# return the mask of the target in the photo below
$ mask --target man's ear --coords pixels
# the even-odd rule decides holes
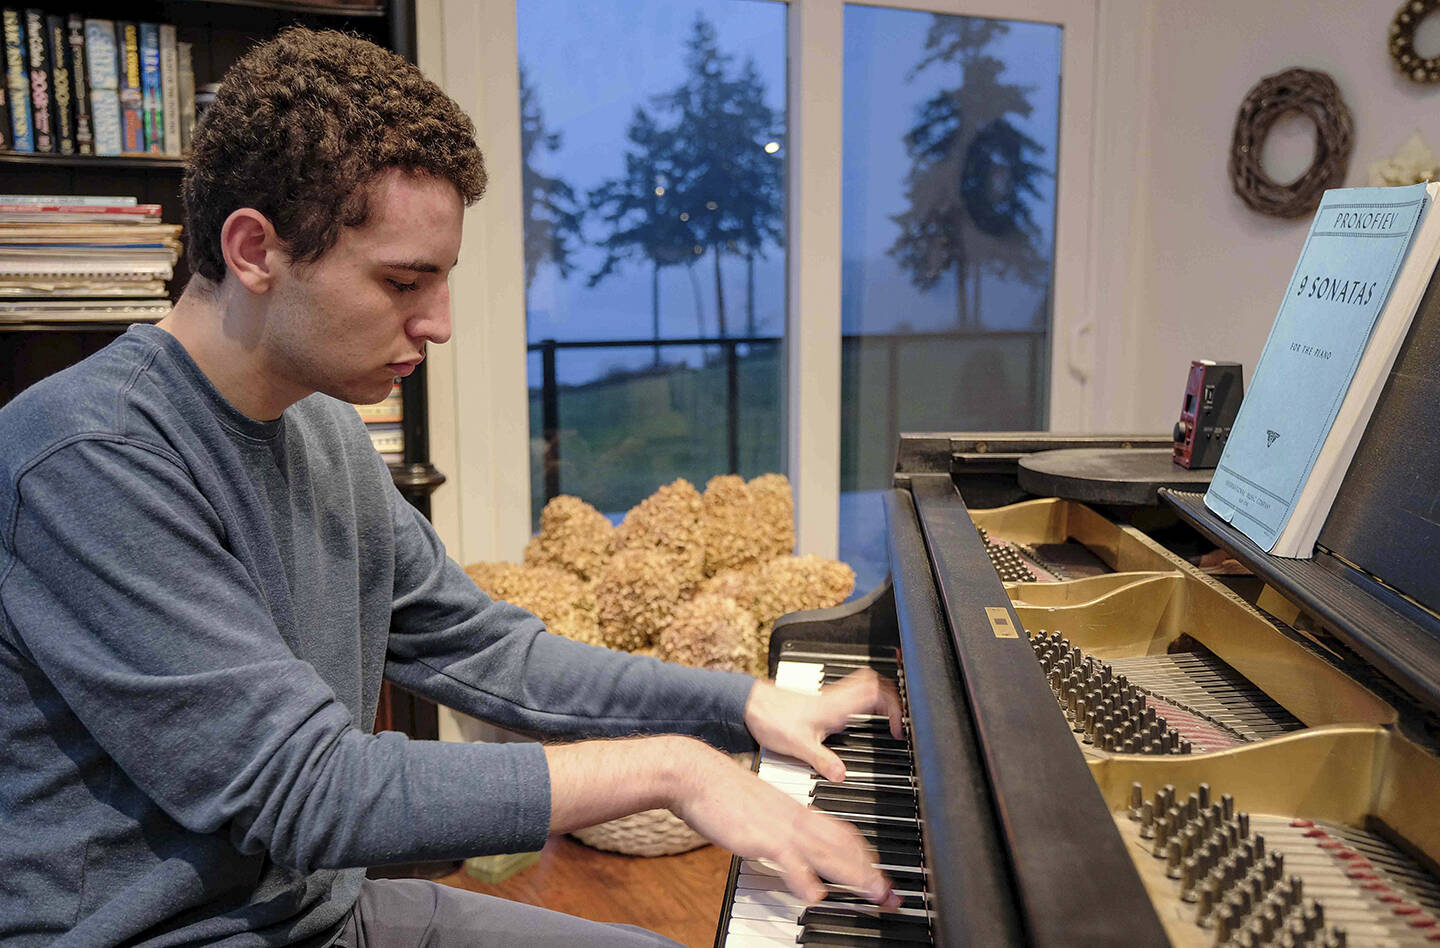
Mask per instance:
[[[220,245],[229,273],[234,276],[245,289],[254,294],[264,294],[273,284],[276,276],[274,269],[277,259],[275,255],[280,243],[272,225],[262,213],[252,208],[239,208],[230,214],[222,226]]]

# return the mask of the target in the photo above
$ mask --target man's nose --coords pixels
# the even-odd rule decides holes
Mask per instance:
[[[439,344],[445,343],[451,336],[451,318],[448,285],[442,284],[435,293],[431,295],[422,308],[407,322],[406,331],[411,338]]]

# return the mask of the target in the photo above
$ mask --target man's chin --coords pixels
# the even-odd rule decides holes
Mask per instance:
[[[393,379],[382,384],[374,382],[366,383],[354,383],[343,386],[337,386],[333,389],[325,392],[333,397],[357,405],[373,405],[383,401],[389,396],[393,388]]]

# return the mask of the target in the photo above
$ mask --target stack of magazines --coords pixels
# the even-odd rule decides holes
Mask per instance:
[[[0,322],[125,322],[160,319],[169,311],[171,305],[164,288],[180,255],[180,225],[162,223],[160,205],[139,204],[134,197],[0,195]]]

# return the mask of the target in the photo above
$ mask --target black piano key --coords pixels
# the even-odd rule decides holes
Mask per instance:
[[[910,752],[910,744],[907,740],[894,738],[887,731],[883,733],[865,730],[851,731],[847,729],[835,733],[827,737],[824,743],[828,746],[845,746],[860,750],[871,750],[878,751],[884,749]]]
[[[902,848],[908,851],[912,850],[918,852],[922,850],[922,841],[917,827],[908,827],[903,824],[893,824],[899,828],[894,832],[889,834],[872,831],[866,827],[855,826],[857,830],[866,841],[878,849],[882,845],[891,849]]]
[[[832,891],[825,896],[824,901],[828,903],[835,903],[852,904],[873,907],[873,903],[863,896],[853,893]],[[922,895],[900,895],[900,908],[921,911],[926,910],[927,906]]]
[[[833,743],[826,742],[826,746],[843,761],[847,762],[884,764],[909,766],[913,760],[913,756],[908,749],[898,748],[878,748],[855,745],[841,742]]]
[[[860,720],[849,720],[843,729],[846,733],[869,732],[884,734],[890,734],[890,726],[888,717],[877,715],[872,715]]]
[[[860,816],[888,817],[900,819],[915,819],[917,815],[916,807],[912,804],[895,804],[861,801],[850,799],[832,799],[822,796],[817,796],[810,801],[815,808],[832,814],[848,814]]]
[[[875,846],[880,864],[913,867],[919,867],[923,859],[923,852],[917,848],[905,848],[896,846],[888,847]]]
[[[907,787],[896,787],[862,786],[848,781],[842,782],[834,782],[821,779],[812,784],[812,793],[826,792],[835,797],[847,797],[859,799],[876,799],[890,801],[915,801],[914,791]]]
[[[911,948],[914,941],[901,941],[897,939],[871,938],[865,935],[858,938],[842,935],[807,934],[803,930],[796,941],[813,948]]]
[[[914,778],[908,773],[880,773],[862,770],[857,764],[856,768],[847,767],[845,780],[842,785],[853,786],[868,786],[898,787],[910,788],[913,792]]]
[[[882,822],[859,815],[849,815],[837,814],[837,818],[852,825],[867,839],[884,838],[896,841],[912,841],[919,838],[918,821],[890,820]]]
[[[878,754],[871,750],[842,746],[829,748],[844,763],[860,766],[875,765],[874,767],[866,767],[876,772],[910,774],[913,757],[907,754],[888,751]]]
[[[800,921],[803,931],[797,940],[806,944],[805,933],[812,932],[822,936],[843,936],[873,939],[872,944],[880,940],[927,944],[931,941],[930,928],[927,922],[903,916],[875,916],[836,909],[811,906],[802,913]]]

